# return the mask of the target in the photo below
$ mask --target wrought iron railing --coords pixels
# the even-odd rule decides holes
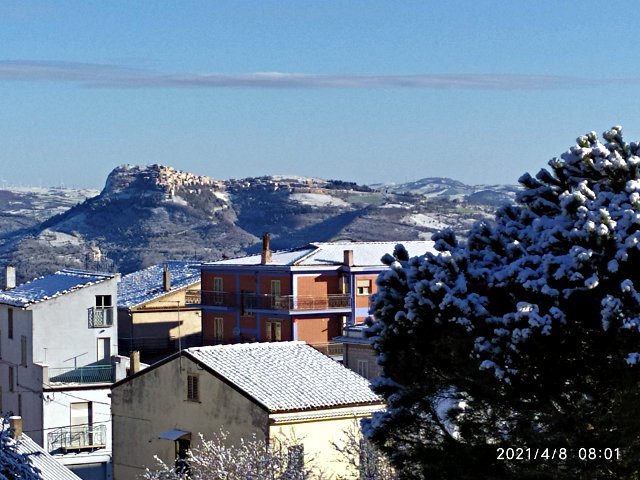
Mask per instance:
[[[85,366],[74,368],[49,368],[49,383],[108,383],[113,382],[114,370],[111,365],[93,365],[91,366]]]
[[[112,307],[93,307],[88,309],[88,316],[89,328],[96,328],[111,327],[113,324],[113,316],[114,316]]]
[[[85,449],[96,449],[106,447],[107,435],[106,425],[101,425],[86,425],[62,427],[51,431],[47,436],[49,452],[63,451],[74,449],[78,450]]]
[[[348,309],[350,306],[350,295],[346,294],[329,294],[324,296],[302,295],[281,295],[259,294],[246,294],[248,308],[275,310],[316,310],[339,309]]]
[[[332,294],[316,296],[312,295],[279,295],[248,293],[238,293],[197,290],[187,290],[186,304],[200,304],[210,306],[241,307],[245,310],[316,310],[339,309],[349,309],[351,304],[351,298],[349,294]]]

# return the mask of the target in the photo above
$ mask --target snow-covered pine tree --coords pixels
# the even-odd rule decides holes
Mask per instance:
[[[376,319],[370,333],[385,374],[374,386],[387,400],[389,409],[368,423],[368,435],[387,452],[406,478],[636,478],[640,471],[640,416],[633,414],[640,399],[640,145],[624,142],[620,126],[605,132],[601,143],[594,132],[577,139],[577,145],[549,162],[550,170],[543,169],[534,177],[526,174],[519,179],[524,188],[515,204],[498,210],[494,221],[475,224],[466,241],[459,241],[450,230],[435,234],[437,253],[409,259],[402,246],[384,260],[392,267],[380,276],[372,308]],[[518,449],[498,458],[502,449]],[[512,452],[521,458],[510,461]]]

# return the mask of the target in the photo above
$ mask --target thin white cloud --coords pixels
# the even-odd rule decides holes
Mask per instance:
[[[595,86],[609,84],[638,83],[633,79],[607,80],[590,80],[573,77],[546,75],[454,74],[380,75],[332,75],[267,72],[247,73],[243,74],[201,73],[167,74],[112,65],[66,62],[36,61],[0,61],[0,81],[43,81],[71,83],[85,87],[114,88],[269,88],[324,89],[439,89],[476,90],[543,90]]]

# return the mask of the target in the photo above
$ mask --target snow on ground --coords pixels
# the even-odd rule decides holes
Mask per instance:
[[[380,208],[401,208],[406,209],[411,208],[411,205],[407,204],[389,203],[381,206]]]
[[[440,221],[432,216],[420,213],[410,215],[406,216],[401,219],[401,223],[414,226],[422,227],[439,230],[449,227],[450,226]]]
[[[290,195],[290,199],[304,205],[316,206],[320,207],[324,206],[345,207],[349,207],[350,204],[340,199],[327,194],[307,193],[295,193]]]
[[[221,191],[214,191],[213,193],[218,199],[222,200],[227,203],[230,203],[230,197],[229,193]]]
[[[76,236],[57,231],[55,231],[48,229],[44,229],[41,233],[37,239],[48,242],[52,246],[77,245],[82,245],[82,239]]]
[[[176,205],[188,206],[189,204],[185,199],[177,195],[170,197],[169,202],[171,203],[178,204]]]

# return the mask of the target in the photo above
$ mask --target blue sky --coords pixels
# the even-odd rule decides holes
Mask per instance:
[[[275,174],[294,174],[369,183],[410,181],[429,176],[447,176],[469,183],[514,183],[525,170],[534,173],[573,144],[576,137],[592,130],[600,133],[613,125],[623,125],[627,140],[640,140],[640,66],[635,57],[640,41],[633,19],[637,17],[636,2],[484,1],[252,1],[17,1],[0,1],[0,184],[102,186],[108,172],[118,165],[158,163],[220,179]]]

